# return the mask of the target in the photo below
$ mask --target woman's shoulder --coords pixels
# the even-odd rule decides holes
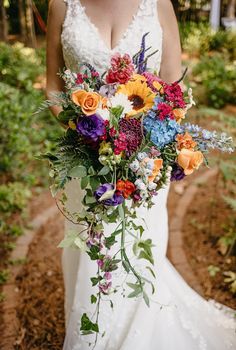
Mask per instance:
[[[64,21],[66,13],[66,2],[68,1],[60,0],[50,0],[49,5],[49,18],[55,20],[57,24],[61,25]]]
[[[171,19],[175,19],[175,15],[173,6],[171,0],[158,0],[157,3],[158,9],[158,13],[160,20],[161,24],[163,24],[171,21]]]

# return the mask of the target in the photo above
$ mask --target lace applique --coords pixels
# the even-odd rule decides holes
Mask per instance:
[[[137,13],[133,15],[131,22],[123,34],[117,45],[113,49],[109,49],[102,39],[98,30],[86,14],[85,9],[81,4],[79,0],[67,0],[67,11],[63,26],[61,38],[64,58],[67,67],[75,71],[78,67],[78,63],[85,61],[91,64],[102,74],[109,65],[111,56],[114,52],[128,53],[132,56],[139,51],[142,37],[146,32],[150,32],[147,39],[147,45],[152,47],[152,50],[158,50],[157,54],[150,58],[149,63],[149,68],[159,70],[161,61],[162,47],[162,31],[157,14],[157,0],[142,0],[139,6]]]

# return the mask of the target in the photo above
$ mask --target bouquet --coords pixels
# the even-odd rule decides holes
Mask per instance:
[[[112,284],[112,273],[119,268],[133,276],[133,282],[126,285],[130,288],[129,298],[142,296],[145,302],[149,307],[149,297],[145,287],[149,285],[154,293],[153,279],[155,274],[152,268],[154,261],[152,252],[153,244],[151,238],[143,239],[144,226],[135,224],[137,207],[143,206],[150,208],[160,189],[167,187],[170,181],[178,181],[191,174],[203,163],[207,164],[206,153],[211,149],[218,149],[225,152],[233,152],[232,138],[223,133],[212,132],[204,129],[199,126],[184,122],[187,117],[187,112],[194,103],[191,88],[183,94],[179,81],[169,84],[160,79],[157,74],[148,69],[148,49],[145,45],[145,34],[139,52],[132,58],[127,54],[122,55],[117,53],[112,57],[110,67],[102,76],[90,65],[86,63],[78,65],[78,72],[73,72],[67,69],[60,73],[65,82],[65,91],[53,96],[55,101],[47,101],[45,105],[56,104],[62,106],[62,111],[58,116],[58,121],[66,126],[65,134],[55,143],[55,152],[42,156],[50,161],[51,169],[50,174],[53,180],[52,192],[55,197],[63,190],[67,182],[74,178],[79,181],[84,194],[82,213],[69,213],[65,207],[65,195],[60,199],[64,207],[63,212],[67,219],[79,224],[80,230],[68,233],[60,244],[59,247],[72,247],[84,250],[97,266],[97,276],[89,276],[96,291],[90,297],[96,311],[92,319],[85,313],[81,317],[80,329],[82,334],[96,334],[96,339],[99,332],[99,306],[105,296],[107,297],[118,290]],[[126,247],[126,234],[133,240],[133,253],[137,259],[146,259],[150,280],[138,272],[132,263]],[[112,224],[118,225],[108,237],[104,231],[104,224]],[[111,251],[114,246],[118,247],[116,253]]]

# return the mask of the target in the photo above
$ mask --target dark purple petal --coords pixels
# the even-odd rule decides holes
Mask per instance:
[[[182,167],[181,167],[176,163],[175,163],[172,168],[171,177],[170,181],[179,181],[183,179],[186,175],[185,176],[184,171]]]
[[[124,197],[120,194],[114,193],[114,195],[110,198],[103,201],[101,202],[105,205],[110,206],[116,206],[124,202]],[[114,186],[112,184],[106,183],[107,184],[100,185],[94,193],[94,195],[97,201],[100,199],[105,192],[109,191],[114,189]]]
[[[105,125],[104,121],[99,114],[94,114],[94,115],[82,117],[77,123],[77,130],[80,134],[86,138],[95,142],[105,133]]]

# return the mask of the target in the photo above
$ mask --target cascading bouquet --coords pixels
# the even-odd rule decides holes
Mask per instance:
[[[99,332],[98,319],[100,303],[104,295],[108,296],[114,291],[112,284],[112,272],[121,266],[127,274],[132,274],[135,282],[126,284],[131,288],[128,297],[142,296],[148,306],[149,300],[145,284],[150,283],[154,294],[154,287],[152,281],[145,278],[134,268],[126,248],[126,234],[133,238],[133,251],[137,259],[146,259],[151,276],[155,274],[151,267],[154,262],[152,251],[152,239],[142,239],[143,227],[135,223],[137,208],[143,205],[149,208],[153,205],[152,198],[157,195],[159,190],[168,185],[170,181],[180,180],[194,172],[203,162],[207,163],[206,154],[209,149],[218,149],[225,152],[233,152],[233,140],[224,133],[211,132],[191,123],[182,123],[188,110],[194,104],[191,88],[184,94],[179,85],[180,81],[168,84],[161,80],[155,72],[150,72],[147,67],[148,59],[144,56],[149,49],[145,47],[145,35],[139,52],[132,58],[127,54],[122,55],[118,53],[111,58],[111,66],[102,76],[91,66],[86,63],[79,65],[78,74],[67,69],[61,75],[65,82],[65,91],[54,97],[54,101],[46,101],[45,105],[58,104],[64,109],[58,116],[58,120],[67,127],[64,136],[57,141],[54,154],[47,154],[42,157],[50,160],[51,170],[50,174],[54,181],[52,189],[54,197],[63,190],[67,182],[74,178],[79,179],[81,188],[84,192],[82,213],[70,213],[64,208],[64,214],[70,220],[81,225],[83,230],[67,234],[59,247],[72,247],[84,250],[98,267],[96,276],[91,276],[91,284],[98,289],[91,297],[91,303],[95,303],[97,312],[93,321],[85,312],[81,319],[81,334],[90,334]],[[104,231],[104,224],[116,223],[117,227],[108,237]],[[118,248],[115,254],[110,253],[116,244]]]

